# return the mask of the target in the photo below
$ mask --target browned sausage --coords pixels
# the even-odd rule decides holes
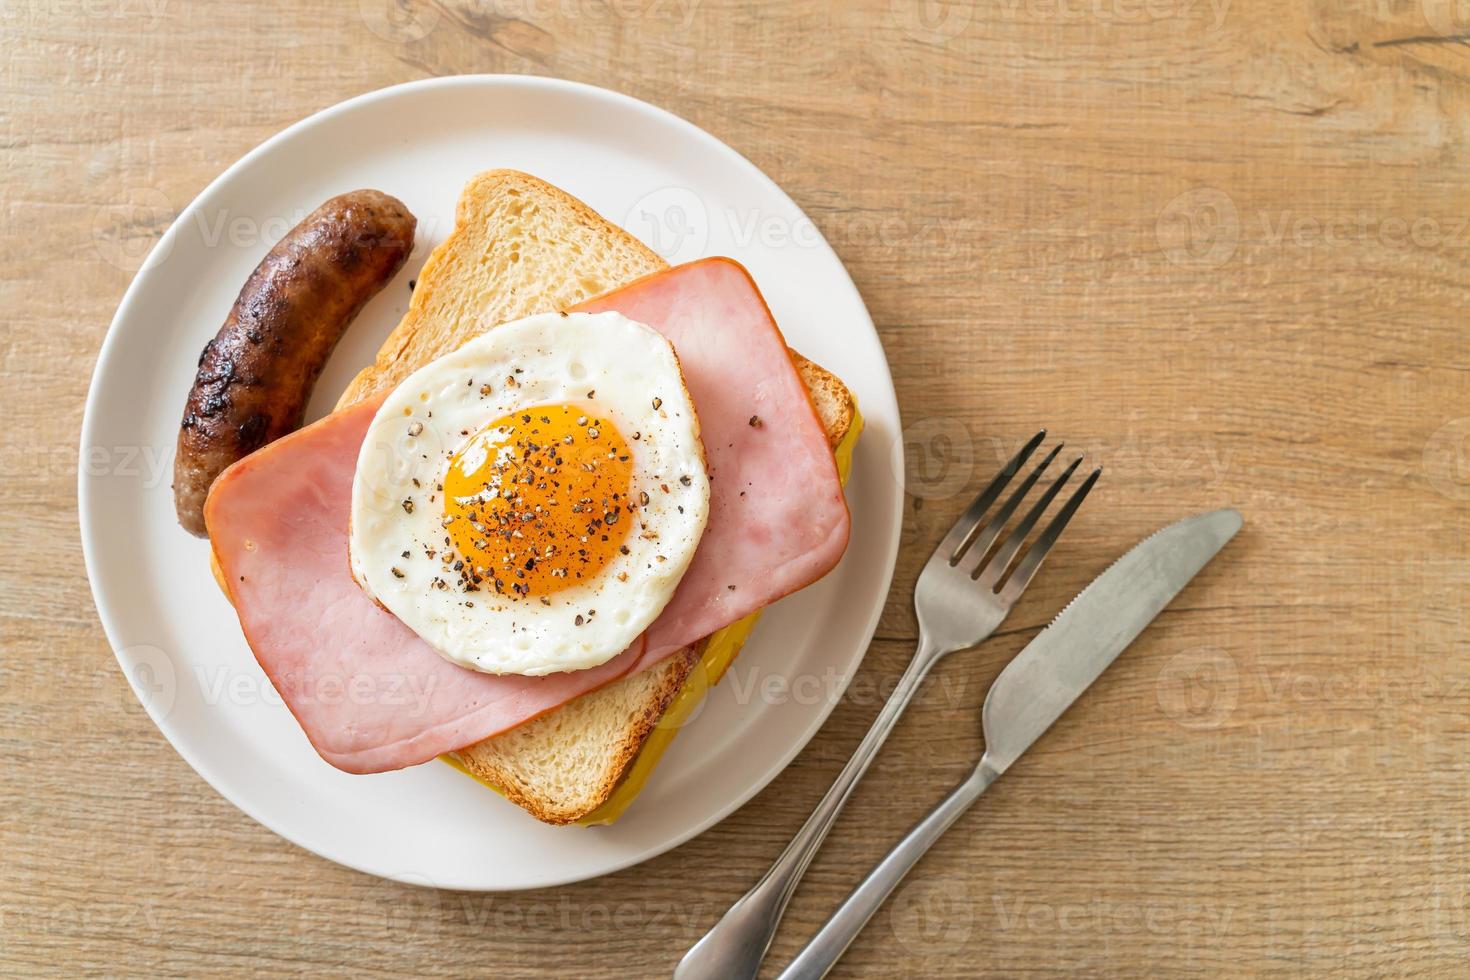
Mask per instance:
[[[212,482],[229,465],[300,426],[311,390],[335,345],[363,306],[391,280],[412,250],[416,219],[399,200],[375,190],[360,190],[332,198],[307,217],[270,250],[246,282],[217,336],[204,347],[184,411],[177,447],[173,487],[179,522],[191,533],[204,536],[203,505]]]

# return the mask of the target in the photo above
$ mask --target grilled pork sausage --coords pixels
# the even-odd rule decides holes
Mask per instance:
[[[173,489],[179,522],[189,532],[204,537],[203,506],[212,482],[229,465],[300,426],[311,390],[334,347],[363,306],[393,278],[412,250],[416,219],[399,200],[378,191],[364,189],[334,197],[313,212],[276,244],[249,277],[217,336],[205,345],[185,407],[177,444]]]

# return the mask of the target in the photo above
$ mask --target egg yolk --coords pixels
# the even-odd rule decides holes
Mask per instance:
[[[492,591],[511,597],[545,597],[597,576],[619,551],[632,523],[630,493],[632,467],[627,442],[608,419],[596,417],[589,406],[558,404],[526,408],[488,423],[451,457],[444,483],[444,525],[458,559],[452,565],[464,589]]]

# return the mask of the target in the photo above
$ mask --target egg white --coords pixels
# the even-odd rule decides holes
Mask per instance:
[[[616,312],[537,315],[502,325],[416,371],[390,393],[375,415],[362,446],[353,485],[349,543],[352,574],[372,597],[449,661],[484,673],[534,675],[591,668],[624,651],[665,607],[693,557],[709,513],[709,487],[697,416],[671,344],[655,331]],[[549,606],[538,598],[501,595],[487,587],[468,594],[451,579],[448,589],[432,584],[445,568],[425,551],[445,549],[443,486],[451,457],[488,423],[524,408],[550,404],[585,405],[586,414],[616,425],[632,456],[631,498],[649,493],[623,542],[629,553],[614,555],[598,574],[547,596]]]

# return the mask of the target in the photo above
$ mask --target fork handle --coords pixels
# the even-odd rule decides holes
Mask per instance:
[[[676,980],[754,980],[797,885],[859,779],[865,772],[930,669],[943,653],[921,636],[918,650],[862,742],[796,836],[766,874],[685,954],[673,973]]]
[[[880,862],[838,908],[787,968],[779,975],[778,980],[819,980],[825,976],[909,871],[930,848],[983,793],[999,774],[983,758],[980,766],[914,827]]]

